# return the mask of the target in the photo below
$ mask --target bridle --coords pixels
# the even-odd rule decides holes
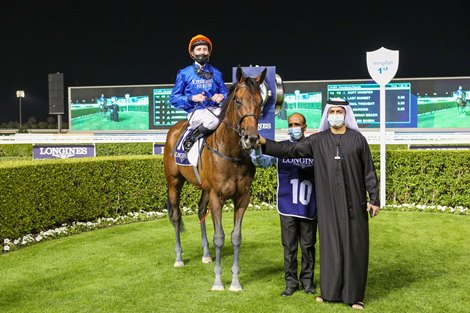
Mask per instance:
[[[217,117],[221,123],[223,123],[229,128],[236,132],[240,138],[242,134],[241,124],[245,118],[250,117],[256,118],[255,119],[258,124],[259,118],[254,112],[249,112],[249,113],[242,115],[238,120],[235,125],[230,124],[229,122],[224,119],[219,117],[220,116]],[[228,106],[230,102],[234,102],[238,103],[236,99],[235,98],[236,92],[238,91],[239,87],[246,88],[246,84],[242,83],[244,84],[238,84],[232,93],[230,100],[223,104]],[[259,104],[258,105],[262,105],[262,102]]]
[[[218,116],[214,114],[211,110],[208,111],[219,119],[220,123],[224,123],[224,125],[235,132],[241,138],[243,135],[243,129],[241,128],[241,124],[245,118],[250,117],[256,118],[255,119],[258,124],[259,116],[252,112],[242,115],[238,120],[235,125],[230,124],[230,122],[226,121],[224,117]],[[219,151],[209,146],[205,140],[203,145],[208,148],[212,152],[221,157],[227,160],[234,162],[238,162],[242,160],[242,158],[235,158],[226,156]],[[238,84],[233,91],[230,98],[224,103],[224,106],[228,106],[223,110],[225,116],[226,115],[226,111],[230,102],[237,102],[235,96],[237,92],[239,87],[248,88],[244,82],[243,84]],[[257,105],[262,105],[262,101]]]

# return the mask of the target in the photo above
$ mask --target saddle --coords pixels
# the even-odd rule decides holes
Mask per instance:
[[[201,153],[204,146],[204,142],[205,138],[201,138],[197,141],[194,144],[188,153],[184,152],[183,143],[190,135],[195,130],[189,127],[181,134],[178,140],[175,147],[173,152],[175,159],[176,164],[182,166],[192,166],[197,168],[197,163],[199,159]]]

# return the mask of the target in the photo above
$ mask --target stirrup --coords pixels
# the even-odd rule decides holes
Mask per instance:
[[[186,153],[190,153],[189,152],[194,144],[195,142],[192,141],[191,138],[189,138],[183,142],[183,149]]]

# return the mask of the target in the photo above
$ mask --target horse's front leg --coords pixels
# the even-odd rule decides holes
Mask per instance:
[[[207,209],[209,197],[207,192],[203,191],[199,202],[198,211],[198,216],[200,221],[201,235],[202,246],[203,250],[202,263],[206,264],[212,262],[212,259],[210,255],[208,241],[207,236],[205,219],[207,214]]]
[[[211,193],[210,198],[209,205],[212,212],[211,212],[214,228],[214,235],[213,242],[215,250],[216,258],[214,270],[215,277],[213,285],[211,290],[219,291],[224,290],[224,288],[221,277],[222,273],[221,260],[221,251],[224,244],[225,236],[222,225],[222,207],[224,202],[219,199],[215,193]]]
[[[239,201],[235,201],[236,205],[234,209],[234,226],[231,237],[233,249],[234,249],[232,271],[232,281],[229,290],[232,291],[243,291],[242,287],[239,281],[239,273],[240,271],[238,262],[239,260],[239,254],[241,245],[242,237],[242,223],[244,214],[249,203],[250,194],[248,191]]]

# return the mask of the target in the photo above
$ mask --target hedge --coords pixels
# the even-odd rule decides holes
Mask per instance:
[[[411,150],[409,151],[387,151],[386,176],[387,183],[386,188],[386,200],[393,204],[414,203],[425,205],[437,205],[455,207],[463,207],[470,208],[470,150],[435,150],[431,151],[427,150]],[[374,159],[380,160],[378,151]]]

